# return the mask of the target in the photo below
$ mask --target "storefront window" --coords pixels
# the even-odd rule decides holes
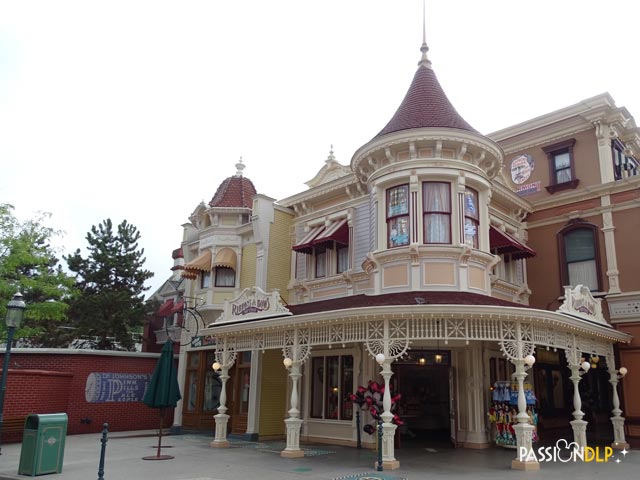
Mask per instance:
[[[238,408],[236,413],[247,414],[249,409],[250,389],[250,378],[251,356],[251,352],[241,352],[238,357],[238,362],[236,372],[239,382],[238,387]]]
[[[198,394],[198,372],[200,365],[200,352],[194,352],[189,354],[188,366],[186,378],[187,380],[186,384],[187,388],[186,397],[187,412],[195,412],[197,408]]]
[[[353,390],[353,358],[350,354],[340,356],[314,357],[312,361],[311,411],[311,417],[338,420],[351,420],[353,413],[352,402],[345,398],[347,394]]]

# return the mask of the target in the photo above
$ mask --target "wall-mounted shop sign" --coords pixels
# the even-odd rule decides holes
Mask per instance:
[[[542,182],[538,181],[533,183],[520,185],[516,187],[516,193],[520,196],[524,196],[539,192],[541,191],[541,183]]]
[[[197,348],[216,345],[216,337],[212,335],[203,335],[192,338],[191,343],[191,347]]]
[[[88,375],[85,386],[85,398],[87,402],[92,403],[117,402],[133,402],[142,401],[143,396],[149,382],[151,374],[109,373],[97,373],[95,372]]]
[[[529,179],[534,168],[534,160],[532,156],[528,154],[522,154],[512,160],[510,166],[511,176],[512,180],[515,184],[520,185]]]
[[[293,315],[282,303],[279,292],[276,288],[270,293],[265,292],[258,287],[255,287],[246,289],[236,298],[230,301],[225,301],[223,313],[211,326],[226,322],[242,320],[252,320],[271,317]]]
[[[593,297],[588,287],[581,285],[577,285],[576,287],[564,286],[564,302],[557,311],[576,316],[602,324],[607,325],[602,313],[602,309],[601,300]]]

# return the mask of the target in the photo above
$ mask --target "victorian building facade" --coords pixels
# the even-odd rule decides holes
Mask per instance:
[[[436,436],[460,447],[486,448],[495,441],[487,416],[495,382],[513,382],[517,392],[512,406],[517,447],[531,448],[533,429],[526,390],[535,390],[549,418],[565,423],[578,445],[586,445],[589,429],[582,403],[586,391],[605,397],[614,447],[627,447],[617,384],[625,372],[620,363],[637,365],[637,347],[630,343],[637,327],[638,261],[630,242],[638,228],[638,133],[631,116],[606,94],[487,136],[480,134],[457,113],[440,86],[423,43],[418,68],[403,102],[386,127],[354,153],[349,166],[340,165],[331,153],[307,190],[279,201],[257,194],[238,163],[236,175],[224,181],[209,204],[197,206],[183,230],[185,324],[181,331],[180,380],[185,399],[176,411],[175,426],[215,430],[213,447],[227,447],[229,433],[252,438],[286,437],[285,457],[302,457],[301,439],[354,446],[359,436],[352,392],[371,381],[381,382],[382,457],[386,468],[399,466],[398,439]],[[584,382],[602,370],[613,388],[605,391],[599,381]],[[535,459],[515,458],[513,468],[538,468]],[[375,437],[366,437],[364,443],[373,447]],[[361,412],[365,423],[370,421],[369,412]],[[406,422],[398,427],[397,414]]]

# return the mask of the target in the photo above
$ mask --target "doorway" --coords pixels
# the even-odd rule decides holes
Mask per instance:
[[[404,423],[398,430],[398,448],[421,447],[452,447],[452,394],[449,356],[447,352],[438,352],[439,362],[435,361],[437,353],[426,351],[414,351],[407,361],[394,364],[394,374],[396,387],[392,391],[403,394],[397,406],[397,411]]]
[[[212,363],[215,362],[215,352],[211,350],[189,352],[187,356],[187,364],[183,397],[183,405],[182,426],[188,430],[205,430],[210,431],[214,429],[214,421],[213,416],[217,411],[222,384],[218,373],[211,368]]]

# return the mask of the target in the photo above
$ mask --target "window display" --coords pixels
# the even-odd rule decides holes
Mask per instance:
[[[516,382],[503,381],[495,382],[492,388],[492,404],[489,410],[488,414],[490,422],[495,425],[495,435],[494,439],[497,445],[509,448],[516,448],[517,443],[514,425],[518,423],[517,417],[518,409],[517,405],[518,401],[518,386]],[[529,417],[529,423],[533,425],[532,441],[537,443],[538,439],[537,431],[538,417],[536,406],[537,400],[530,384],[525,383],[524,387],[527,406],[527,413]]]

